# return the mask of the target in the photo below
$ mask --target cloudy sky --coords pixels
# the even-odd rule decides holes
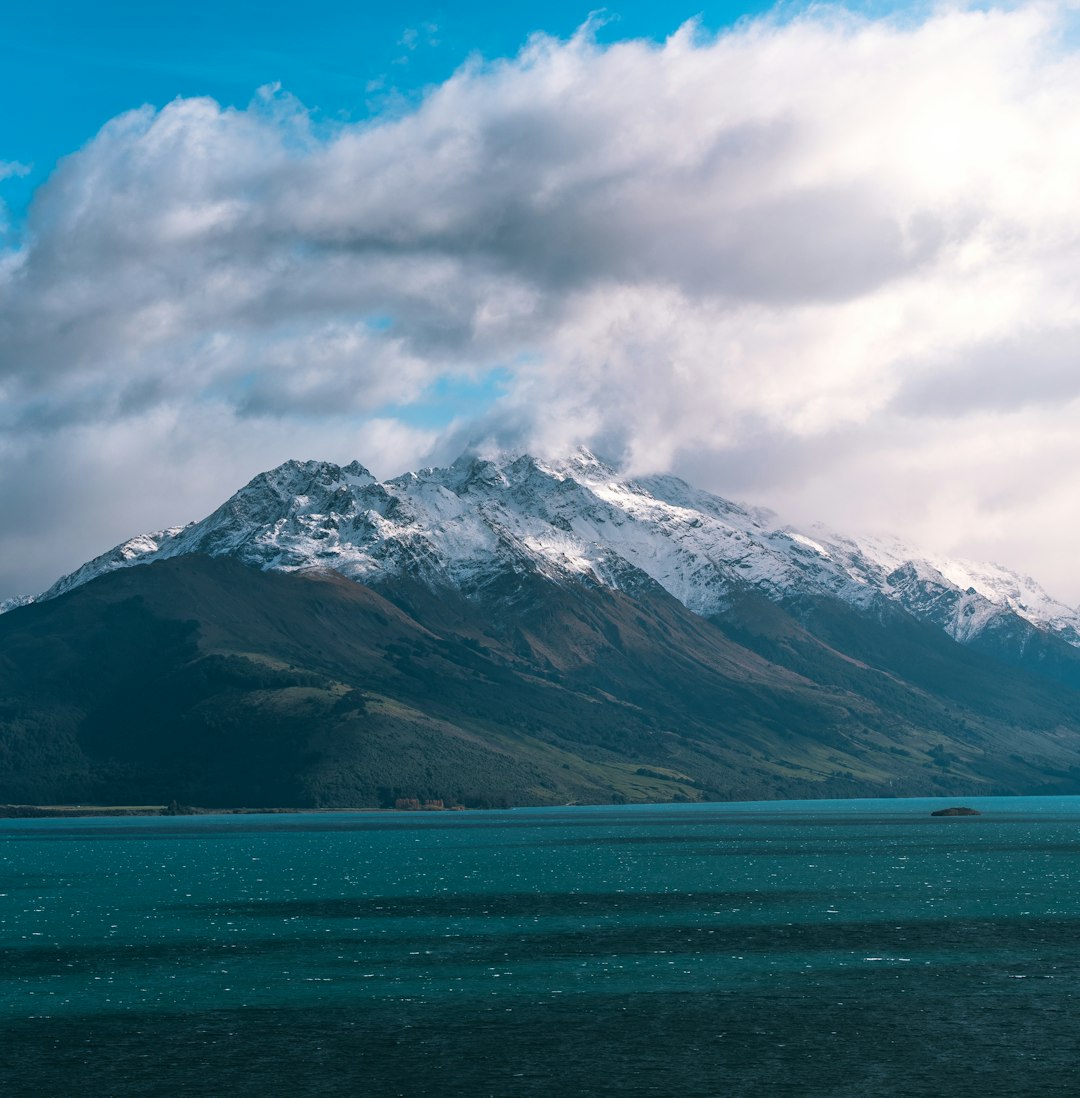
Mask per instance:
[[[405,3],[394,16],[362,12],[343,0],[273,5],[115,2],[105,20],[88,5],[56,1],[0,18],[0,272],[0,597],[37,591],[87,558],[138,532],[201,517],[255,473],[292,456],[361,461],[381,476],[452,458],[469,444],[558,452],[582,441],[638,471],[674,470],[702,487],[842,529],[892,531],[929,549],[996,560],[1034,574],[1058,597],[1080,602],[1080,71],[1078,19],[1070,4],[760,8],[630,1],[591,18],[588,4],[523,2],[510,13],[479,4]]]

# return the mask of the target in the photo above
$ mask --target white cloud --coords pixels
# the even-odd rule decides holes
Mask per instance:
[[[21,177],[27,175],[32,170],[31,166],[17,161],[4,161],[0,160],[0,180],[15,177]]]
[[[505,371],[507,395],[474,429],[456,423],[441,446],[473,429],[548,448],[588,439],[624,455],[635,469],[674,467],[717,491],[757,498],[838,525],[871,523],[916,535],[935,548],[983,551],[1031,568],[1067,597],[1080,598],[1067,546],[1080,532],[1080,462],[1069,430],[1080,396],[1075,334],[1080,327],[1080,67],[1068,5],[1034,3],[999,9],[946,8],[902,23],[816,8],[793,20],[754,20],[713,38],[689,24],[662,45],[634,41],[598,46],[586,30],[567,43],[537,36],[517,59],[464,68],[408,114],[320,130],[288,95],[266,88],[245,112],[194,99],[120,116],[62,165],[36,198],[26,242],[0,263],[0,383],[4,445],[79,458],[117,437],[150,491],[189,470],[200,489],[177,500],[213,504],[253,467],[315,444],[338,445],[366,415],[384,424],[343,456],[410,463],[440,449],[428,433],[388,426],[386,410],[422,399],[438,379]],[[137,497],[111,508],[124,535],[169,518],[144,516]],[[62,462],[12,466],[49,492]],[[157,448],[159,416],[192,429],[172,432],[166,471]],[[213,473],[206,457],[225,446],[235,455]],[[93,466],[96,483],[113,475],[109,464]],[[93,552],[90,524],[76,544]]]

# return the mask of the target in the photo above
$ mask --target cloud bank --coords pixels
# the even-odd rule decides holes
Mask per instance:
[[[197,518],[256,470],[293,455],[362,460],[383,475],[449,456],[468,439],[555,451],[584,440],[642,470],[673,469],[720,493],[770,503],[796,518],[823,518],[838,526],[892,528],[930,547],[992,556],[1033,571],[1057,594],[1080,600],[1070,549],[1080,532],[1080,343],[1080,61],[1069,7],[1037,3],[999,9],[946,8],[908,21],[869,20],[835,8],[746,22],[715,36],[687,24],[665,42],[596,43],[587,27],[567,42],[537,36],[515,59],[469,64],[408,111],[349,126],[318,125],[287,93],[265,88],[245,111],[191,99],[123,114],[65,160],[35,197],[25,238],[0,258],[0,595],[38,589],[91,554],[140,529]],[[500,396],[465,418],[440,419],[439,387],[458,384],[488,392],[495,377]]]

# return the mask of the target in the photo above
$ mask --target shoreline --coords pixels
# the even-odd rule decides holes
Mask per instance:
[[[33,805],[0,803],[0,819],[47,818],[143,817],[225,815],[251,814],[256,815],[340,812],[345,813],[397,811],[392,809],[365,807],[334,808],[250,807],[207,808],[182,805],[142,805],[120,806],[96,805]]]
[[[246,806],[210,807],[182,805],[174,801],[167,805],[91,805],[87,804],[47,805],[0,803],[0,819],[58,819],[189,816],[338,814],[455,814],[459,812],[482,812],[488,809],[458,805],[446,806],[431,805],[382,807],[362,806],[250,807]],[[893,805],[904,802],[923,802],[928,805],[941,804],[948,806],[927,813],[932,818],[968,818],[981,816],[983,811],[956,804],[957,798],[943,796],[863,798],[840,798],[845,802],[878,801]],[[781,798],[759,801],[695,802],[699,806],[710,804],[717,808],[754,806],[769,807],[830,803],[838,799],[828,798],[810,800]],[[687,806],[678,802],[638,802],[634,805],[590,804],[507,806],[501,810],[581,807],[602,808],[618,808],[672,805]],[[1054,797],[1045,793],[1007,796],[967,798],[975,801],[1040,799]],[[1080,799],[1080,794],[1057,795]]]

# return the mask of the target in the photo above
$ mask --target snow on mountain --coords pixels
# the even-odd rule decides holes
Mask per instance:
[[[510,454],[491,460],[465,456],[443,469],[426,469],[380,483],[362,465],[293,460],[257,476],[203,521],[133,538],[64,577],[38,598],[54,597],[110,570],[189,553],[232,556],[265,569],[328,568],[370,585],[404,574],[434,587],[448,585],[474,595],[508,572],[536,572],[558,582],[581,582],[631,590],[654,581],[698,615],[721,613],[737,590],[749,586],[774,599],[827,594],[859,607],[885,597],[965,643],[1015,615],[1080,647],[1080,614],[1050,598],[1034,581],[1000,567],[919,555],[897,542],[867,537],[856,541],[816,526],[804,532],[784,525],[770,512],[741,506],[696,489],[674,476],[626,478],[583,448],[560,462]]]
[[[1080,613],[1052,598],[1034,580],[998,565],[920,554],[895,539],[865,536],[857,542],[817,526],[811,528],[822,552],[826,552],[858,582],[878,590],[923,620],[934,621],[960,642],[968,642],[1010,613],[1075,645],[1080,647]]]
[[[35,596],[19,596],[0,601],[0,615],[6,612],[32,603],[36,600]]]

